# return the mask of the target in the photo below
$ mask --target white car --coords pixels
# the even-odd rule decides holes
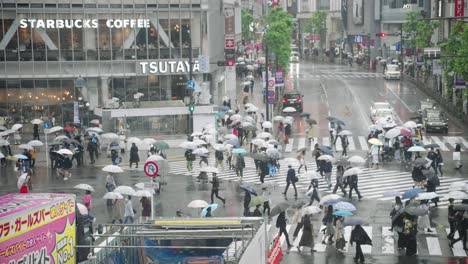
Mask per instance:
[[[394,111],[391,109],[379,109],[375,111],[375,113],[371,116],[371,120],[372,120],[374,124],[380,124],[382,125],[387,122],[393,122],[395,115]]]
[[[385,72],[385,78],[386,80],[391,79],[395,79],[399,80],[401,76],[401,74],[399,66],[394,64],[389,64],[391,65],[387,65],[387,68]]]
[[[393,109],[389,102],[374,102],[372,106],[370,108],[371,116],[375,114],[377,110],[384,109],[394,110]]]
[[[290,62],[297,63],[299,62],[299,53],[295,52],[292,52],[290,58]]]

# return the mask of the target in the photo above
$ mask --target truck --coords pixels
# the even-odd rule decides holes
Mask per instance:
[[[73,264],[77,262],[76,253],[76,217],[75,213],[76,207],[76,197],[72,194],[42,193],[14,193],[0,197],[0,264],[27,264],[31,263],[52,264]]]

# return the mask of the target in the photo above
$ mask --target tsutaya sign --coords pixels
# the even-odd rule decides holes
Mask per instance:
[[[158,61],[145,61],[139,62],[139,69],[141,70],[141,74],[149,74],[147,73],[156,74],[171,74],[184,73],[188,73],[190,68],[189,62],[184,60],[160,60]],[[192,71],[195,73],[200,71],[198,61],[193,61],[193,67]]]

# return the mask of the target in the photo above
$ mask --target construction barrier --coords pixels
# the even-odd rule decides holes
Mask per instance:
[[[277,236],[274,241],[272,246],[268,254],[268,260],[267,264],[279,264],[282,258],[283,253],[282,252],[282,247],[280,241],[280,236]]]

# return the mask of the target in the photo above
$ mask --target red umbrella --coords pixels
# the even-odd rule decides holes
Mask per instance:
[[[75,127],[71,126],[67,126],[64,128],[64,132],[65,131],[72,133],[75,131]]]
[[[402,128],[400,131],[402,135],[403,135],[407,137],[412,137],[412,136],[411,132],[407,130]]]

